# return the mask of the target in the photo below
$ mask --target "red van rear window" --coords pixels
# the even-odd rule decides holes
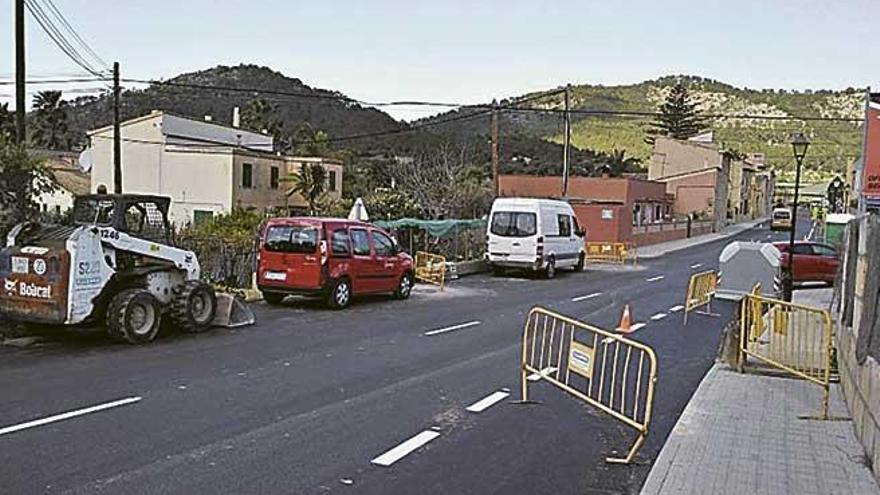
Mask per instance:
[[[269,226],[265,239],[264,248],[268,251],[274,252],[297,253],[311,254],[316,251],[318,240],[318,228],[307,226],[285,225]]]

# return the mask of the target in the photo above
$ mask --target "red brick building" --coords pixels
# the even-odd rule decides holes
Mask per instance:
[[[661,182],[631,178],[620,178],[570,177],[567,198],[576,213],[579,223],[588,229],[588,242],[633,242],[639,246],[687,236],[687,222],[674,222],[672,216],[673,195],[667,193],[667,185]],[[500,175],[499,179],[500,195],[507,197],[530,197],[559,199],[562,195],[562,185],[561,176]]]

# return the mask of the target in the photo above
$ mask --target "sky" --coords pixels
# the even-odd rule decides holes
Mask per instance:
[[[52,0],[70,23],[105,61],[120,61],[123,77],[157,79],[216,66],[249,63],[268,66],[314,87],[333,89],[362,100],[427,100],[479,103],[572,83],[613,84],[634,83],[671,74],[699,75],[750,88],[822,89],[880,86],[880,64],[876,60],[880,29],[876,14],[876,0],[579,0],[485,0],[481,1],[327,0],[323,1],[209,0]],[[26,22],[28,79],[84,74],[50,41],[30,15]],[[0,0],[7,15],[0,15],[0,83],[14,79],[13,0]],[[398,119],[414,119],[437,110],[400,108],[386,110]],[[0,84],[0,101],[14,106],[14,86]],[[94,90],[95,82],[78,86]],[[28,91],[55,88],[31,86]]]

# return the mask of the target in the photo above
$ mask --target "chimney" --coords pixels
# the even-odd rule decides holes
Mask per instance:
[[[205,115],[204,118],[205,121],[208,122],[212,122],[212,120],[213,120],[211,115]]]
[[[232,125],[233,127],[238,128],[240,127],[240,108],[237,106],[233,108]]]

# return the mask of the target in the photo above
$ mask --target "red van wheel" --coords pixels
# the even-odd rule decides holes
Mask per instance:
[[[339,278],[333,285],[328,295],[328,305],[334,309],[344,309],[350,304],[352,295],[351,285],[348,279],[344,278]]]

